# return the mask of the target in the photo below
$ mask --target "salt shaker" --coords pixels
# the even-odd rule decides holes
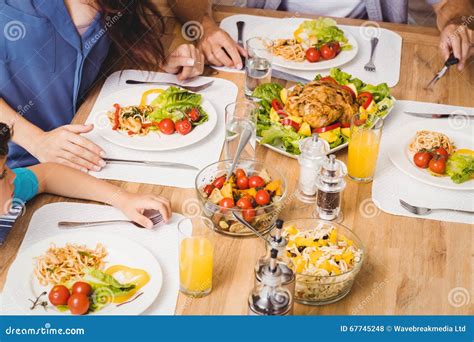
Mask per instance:
[[[319,138],[315,133],[312,137],[306,138],[300,141],[299,145],[301,153],[298,157],[300,167],[299,186],[295,193],[296,197],[301,201],[307,203],[316,203],[316,195],[317,189],[316,182],[317,174],[322,157],[326,156],[329,151],[329,144],[324,140]]]
[[[269,266],[272,259],[271,254],[271,250],[277,250],[277,267],[280,268],[282,276],[282,286],[289,290],[292,295],[294,295],[295,287],[295,277],[294,266],[291,260],[286,253],[286,248],[288,243],[287,239],[282,236],[283,220],[277,219],[275,228],[272,232],[267,242],[267,254],[258,260],[255,269],[255,273],[256,283],[261,282],[264,268]]]
[[[347,173],[346,165],[341,161],[336,159],[334,154],[326,157],[322,161],[316,183],[317,185],[317,198],[315,214],[314,216],[324,220],[342,220],[341,206],[342,192],[346,185],[344,178]]]
[[[293,304],[293,297],[289,291],[282,286],[282,274],[280,269],[277,265],[277,257],[278,251],[275,249],[271,249],[271,261],[269,265],[263,268],[261,282],[256,285],[250,294],[248,302],[249,310],[249,315],[290,315]]]

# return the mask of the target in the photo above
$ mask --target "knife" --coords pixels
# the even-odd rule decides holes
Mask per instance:
[[[426,87],[427,90],[432,89],[436,82],[443,77],[448,70],[450,66],[454,65],[459,63],[459,59],[455,57],[453,53],[451,53],[449,57],[446,61],[443,67],[434,77],[428,84]]]
[[[410,115],[418,117],[429,118],[444,118],[457,117],[461,117],[465,118],[466,117],[470,119],[470,117],[474,117],[474,115],[463,114],[449,113],[420,113],[416,112],[404,111],[404,113]]]
[[[275,78],[284,80],[289,81],[297,82],[298,83],[303,83],[305,84],[311,81],[302,77],[291,74],[280,70],[272,69],[272,77]]]
[[[110,158],[104,158],[104,162],[105,161],[110,164],[128,164],[148,166],[164,167],[173,168],[178,168],[192,170],[199,170],[198,168],[191,165],[184,164],[172,162],[154,161],[146,161],[130,160]]]
[[[241,47],[245,49],[244,47],[243,36],[243,31],[245,26],[245,22],[241,21],[237,21],[239,22],[236,22],[237,30],[238,33],[237,44]],[[242,60],[242,66],[241,70],[243,70],[245,69],[246,61],[244,56],[241,56]]]

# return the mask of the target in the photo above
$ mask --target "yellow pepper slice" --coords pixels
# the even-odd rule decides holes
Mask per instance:
[[[147,104],[147,99],[148,95],[153,94],[159,94],[163,92],[165,90],[161,89],[153,88],[155,89],[152,89],[148,90],[143,93],[141,98],[140,105],[143,106]]]

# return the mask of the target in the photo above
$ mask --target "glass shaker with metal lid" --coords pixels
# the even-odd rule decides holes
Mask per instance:
[[[344,178],[347,174],[347,169],[345,164],[341,161],[336,159],[334,154],[327,157],[325,157],[321,164],[320,170],[317,179],[317,201],[314,216],[326,220],[335,220],[342,221],[342,216],[341,208],[342,192],[346,185]]]
[[[275,249],[271,249],[271,263],[263,268],[261,282],[256,284],[249,297],[248,303],[249,309],[249,315],[290,315],[293,307],[293,297],[289,290],[282,286],[282,276],[281,269],[277,265],[277,257],[278,251]]]
[[[300,141],[299,146],[301,153],[298,157],[298,160],[300,165],[299,186],[295,193],[296,197],[301,201],[307,203],[316,203],[316,191],[317,193],[316,181],[317,175],[322,158],[326,156],[330,149],[329,144],[324,140],[319,138],[315,133],[312,137],[306,138]]]
[[[271,250],[277,250],[277,267],[281,270],[282,278],[282,285],[289,290],[292,295],[294,295],[295,287],[295,275],[293,261],[287,256],[286,249],[288,243],[287,239],[282,236],[283,220],[279,219],[276,222],[275,228],[270,235],[266,243],[267,250],[266,255],[259,259],[255,268],[255,273],[256,283],[261,282],[263,270],[270,265],[271,259]]]

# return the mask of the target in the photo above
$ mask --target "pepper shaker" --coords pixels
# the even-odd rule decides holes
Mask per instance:
[[[341,221],[342,219],[341,205],[342,193],[346,185],[344,178],[347,174],[347,169],[345,164],[341,161],[336,159],[334,154],[323,159],[317,179],[317,201],[314,216],[324,220],[336,220]]]
[[[317,190],[316,181],[318,172],[322,158],[326,156],[330,149],[328,143],[324,140],[319,138],[315,133],[312,137],[306,138],[300,141],[299,145],[301,153],[298,157],[298,160],[300,165],[299,186],[295,193],[296,197],[301,201],[307,203],[316,203],[316,194]]]

